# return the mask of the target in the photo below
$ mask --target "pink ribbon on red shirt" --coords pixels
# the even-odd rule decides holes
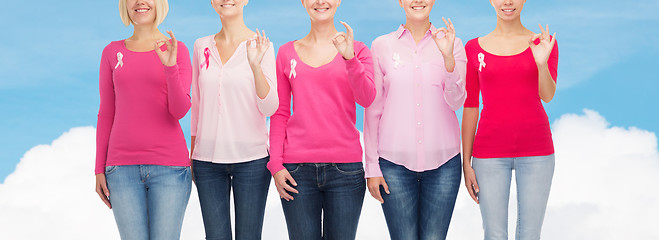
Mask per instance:
[[[482,52],[478,54],[479,68],[479,72],[481,72],[483,67],[487,66],[486,65],[486,63],[484,61],[485,56]]]
[[[209,48],[205,48],[204,52],[205,60],[206,69],[208,69],[209,65],[209,62],[210,52]],[[202,66],[203,68],[203,65]]]

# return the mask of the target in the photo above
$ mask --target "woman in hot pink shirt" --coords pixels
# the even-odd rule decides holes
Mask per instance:
[[[193,62],[191,133],[192,137],[191,145],[194,177],[199,197],[207,239],[233,239],[231,226],[230,195],[233,190],[235,213],[235,238],[239,240],[244,239],[260,239],[271,176],[266,166],[268,159],[268,137],[265,117],[272,115],[278,107],[274,48],[264,34],[251,31],[245,24],[243,18],[243,9],[248,1],[244,0],[227,1],[223,0],[212,0],[211,4],[220,17],[222,24],[222,28],[219,33],[198,39],[194,45]]]
[[[189,53],[183,42],[178,42],[170,30],[171,41],[156,28],[168,14],[167,0],[142,1],[135,0],[119,0],[120,15],[125,25],[133,24],[134,32],[130,38],[112,42],[103,49],[99,75],[100,103],[97,126],[96,157],[96,190],[100,197],[113,211],[121,239],[178,239],[191,188],[191,175],[187,148],[182,130],[178,121],[185,116],[191,105],[189,93],[191,74]]]
[[[339,33],[334,25],[334,15],[341,1],[337,0],[318,1],[314,0],[303,0],[302,3],[311,19],[311,32],[301,40],[289,42],[280,47],[276,62],[280,104],[276,113],[271,117],[270,150],[271,157],[268,167],[272,174],[282,201],[290,239],[337,239],[346,240],[355,238],[365,191],[365,183],[359,134],[355,126],[356,116],[355,102],[367,108],[374,99],[376,92],[373,81],[373,69],[370,51],[363,43],[355,41],[352,29],[344,22],[347,33]],[[293,111],[291,115],[291,96],[293,101]]]
[[[558,47],[554,38],[541,25],[541,34],[536,34],[522,25],[520,16],[525,0],[491,0],[491,4],[495,9],[497,17],[497,25],[493,32],[483,37],[470,40],[465,46],[468,61],[467,70],[467,85],[468,97],[465,103],[462,127],[465,183],[470,195],[480,206],[485,234],[485,239],[508,239],[508,210],[511,179],[514,169],[517,186],[518,214],[516,239],[539,239],[550,190],[554,168],[554,150],[548,118],[541,101],[548,102],[553,98],[556,88],[558,57]],[[479,117],[479,92],[482,96],[483,109]]]
[[[435,0],[401,0],[400,5],[406,13],[406,23],[390,34],[378,37],[372,44],[377,95],[372,105],[365,110],[364,138],[366,157],[366,174],[369,191],[374,198],[381,202],[391,239],[445,239],[451,218],[461,179],[460,140],[460,131],[455,111],[462,106],[466,98],[465,83],[465,66],[467,61],[461,40],[457,36],[450,20],[443,20],[447,27],[438,29],[430,23],[429,16]]]

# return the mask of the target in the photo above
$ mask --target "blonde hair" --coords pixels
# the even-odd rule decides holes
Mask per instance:
[[[156,12],[156,18],[155,20],[156,26],[162,23],[167,15],[169,10],[168,1],[166,0],[154,0]],[[124,25],[128,26],[133,22],[130,18],[128,13],[128,9],[126,4],[126,0],[119,0],[119,7],[120,17]]]

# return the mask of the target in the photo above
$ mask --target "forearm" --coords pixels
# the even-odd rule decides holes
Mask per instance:
[[[539,87],[539,95],[542,100],[547,103],[551,101],[555,94],[556,88],[556,84],[552,77],[547,64],[544,65],[538,65]]]
[[[113,117],[107,116],[103,116],[99,114],[97,123],[96,140],[96,153],[95,170],[95,174],[99,174],[104,173],[105,168],[106,164],[109,142],[110,134],[113,122]]]
[[[274,174],[283,169],[284,169],[283,165],[284,143],[286,136],[286,123],[288,118],[277,116],[279,113],[275,113],[271,118],[270,146],[269,154],[270,154],[269,162],[267,163],[267,167],[270,172],[274,177]]]
[[[268,94],[270,91],[270,86],[268,83],[264,73],[260,65],[256,66],[251,65],[251,67],[254,78],[255,85],[255,89],[258,97],[261,99],[265,99]]]
[[[364,118],[364,126],[363,139],[364,143],[365,165],[365,173],[367,178],[372,177],[381,177],[382,173],[379,164],[379,155],[378,153],[379,137],[380,120],[382,111],[382,99],[378,96],[371,106],[365,109]]]
[[[353,59],[346,61],[346,65],[348,73],[348,80],[355,99],[357,103],[366,108],[366,107],[370,106],[374,99],[376,94],[375,84],[373,78],[373,71],[367,71],[365,64],[359,61],[358,57],[354,57]]]
[[[196,136],[191,136],[191,140],[190,147],[191,145],[190,153],[190,157],[192,161],[192,157],[195,147]]]
[[[181,76],[178,65],[170,67],[165,67],[165,71],[167,78],[167,87],[168,105],[169,111],[172,116],[177,119],[182,119],[191,107],[191,99],[189,93],[184,89],[187,89],[183,86]],[[186,77],[191,78],[191,75]],[[187,82],[190,83],[189,79]]]
[[[446,71],[450,73],[454,72],[456,63],[455,58],[453,55],[446,55],[442,54]]]
[[[479,116],[479,108],[471,107],[467,107],[463,109],[462,129],[463,161],[463,167],[471,167],[471,162],[473,150],[473,144],[477,127]]]

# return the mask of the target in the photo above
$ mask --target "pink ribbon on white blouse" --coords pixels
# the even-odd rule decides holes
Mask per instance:
[[[208,69],[209,65],[209,62],[210,52],[209,48],[205,48],[204,52],[205,60],[206,69]],[[203,69],[203,65],[202,63],[202,67]]]
[[[115,69],[116,69],[121,66],[122,68],[123,66],[123,54],[120,52],[118,52],[117,55],[117,62],[118,60],[116,67],[115,65]]]

